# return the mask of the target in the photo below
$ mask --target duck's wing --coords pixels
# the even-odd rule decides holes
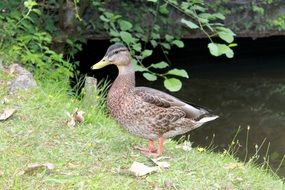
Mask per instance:
[[[184,102],[168,94],[161,91],[146,87],[136,87],[135,90],[135,95],[139,96],[143,99],[142,100],[148,103],[153,104],[159,107],[165,108],[176,107],[176,108],[185,112],[186,117],[194,120],[198,121],[207,116],[207,117],[211,115],[208,111],[202,108],[191,105]]]

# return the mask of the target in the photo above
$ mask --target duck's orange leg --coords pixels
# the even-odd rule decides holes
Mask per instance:
[[[157,154],[158,156],[162,155],[163,151],[163,145],[164,147],[163,143],[164,141],[163,137],[159,137],[158,140],[158,145]]]
[[[154,145],[154,141],[150,139],[149,139],[148,143],[148,147],[146,148],[139,147],[135,147],[135,149],[137,149],[144,153],[145,154],[156,153],[157,151],[157,150]]]
[[[156,152],[156,148],[155,148],[153,140],[149,140],[148,143],[148,149],[150,153]]]

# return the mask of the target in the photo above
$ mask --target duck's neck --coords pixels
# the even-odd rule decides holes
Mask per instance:
[[[135,87],[135,73],[133,69],[131,64],[127,65],[129,66],[120,66],[118,67],[119,71],[119,73],[113,84],[109,92],[108,96],[111,96],[119,98],[121,96],[125,95],[125,93],[127,93]]]

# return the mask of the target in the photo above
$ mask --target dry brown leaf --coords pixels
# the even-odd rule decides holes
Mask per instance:
[[[65,113],[67,114],[69,118],[67,122],[66,121],[67,126],[72,128],[75,127],[76,123],[77,122],[82,123],[80,122],[84,122],[84,118],[83,114],[86,112],[78,110],[78,108],[76,108],[73,114],[71,114],[68,112]]]
[[[81,167],[80,165],[75,163],[70,162],[67,164],[68,168],[75,169],[77,169]]]
[[[44,169],[50,171],[54,169],[56,167],[53,164],[49,163],[40,164],[38,163],[32,163],[34,164],[30,164],[26,167],[28,168],[26,168],[20,172],[19,171],[19,175],[30,174],[35,173],[33,172],[39,171]]]
[[[73,117],[71,117],[66,123],[68,127],[73,128],[76,124],[76,123]]]
[[[77,111],[79,110],[75,111],[74,115],[73,113],[73,119],[74,117],[75,121],[82,122],[84,122],[84,116],[82,115],[86,112],[81,111]]]
[[[229,163],[225,165],[224,168],[227,169],[231,170],[238,169],[243,169],[244,168],[244,164],[242,163]]]
[[[136,176],[143,176],[149,174],[153,172],[157,172],[159,169],[159,167],[155,166],[157,167],[150,167],[138,162],[134,161],[130,168],[129,169],[130,172]]]
[[[9,109],[5,109],[0,115],[0,121],[5,120],[12,116],[13,114],[16,110],[17,109],[11,108],[7,108]]]

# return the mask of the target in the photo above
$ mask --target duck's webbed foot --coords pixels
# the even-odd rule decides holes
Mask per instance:
[[[155,148],[153,140],[149,140],[148,145],[148,147],[147,148],[136,146],[134,148],[140,151],[145,154],[147,154],[156,153],[157,151],[157,149]]]
[[[142,152],[144,155],[157,157],[162,155],[163,151],[163,139],[164,138],[160,137],[158,139],[158,147],[157,149],[155,148],[153,140],[149,140],[148,145],[148,147],[146,148],[136,146],[135,149],[136,149]]]

